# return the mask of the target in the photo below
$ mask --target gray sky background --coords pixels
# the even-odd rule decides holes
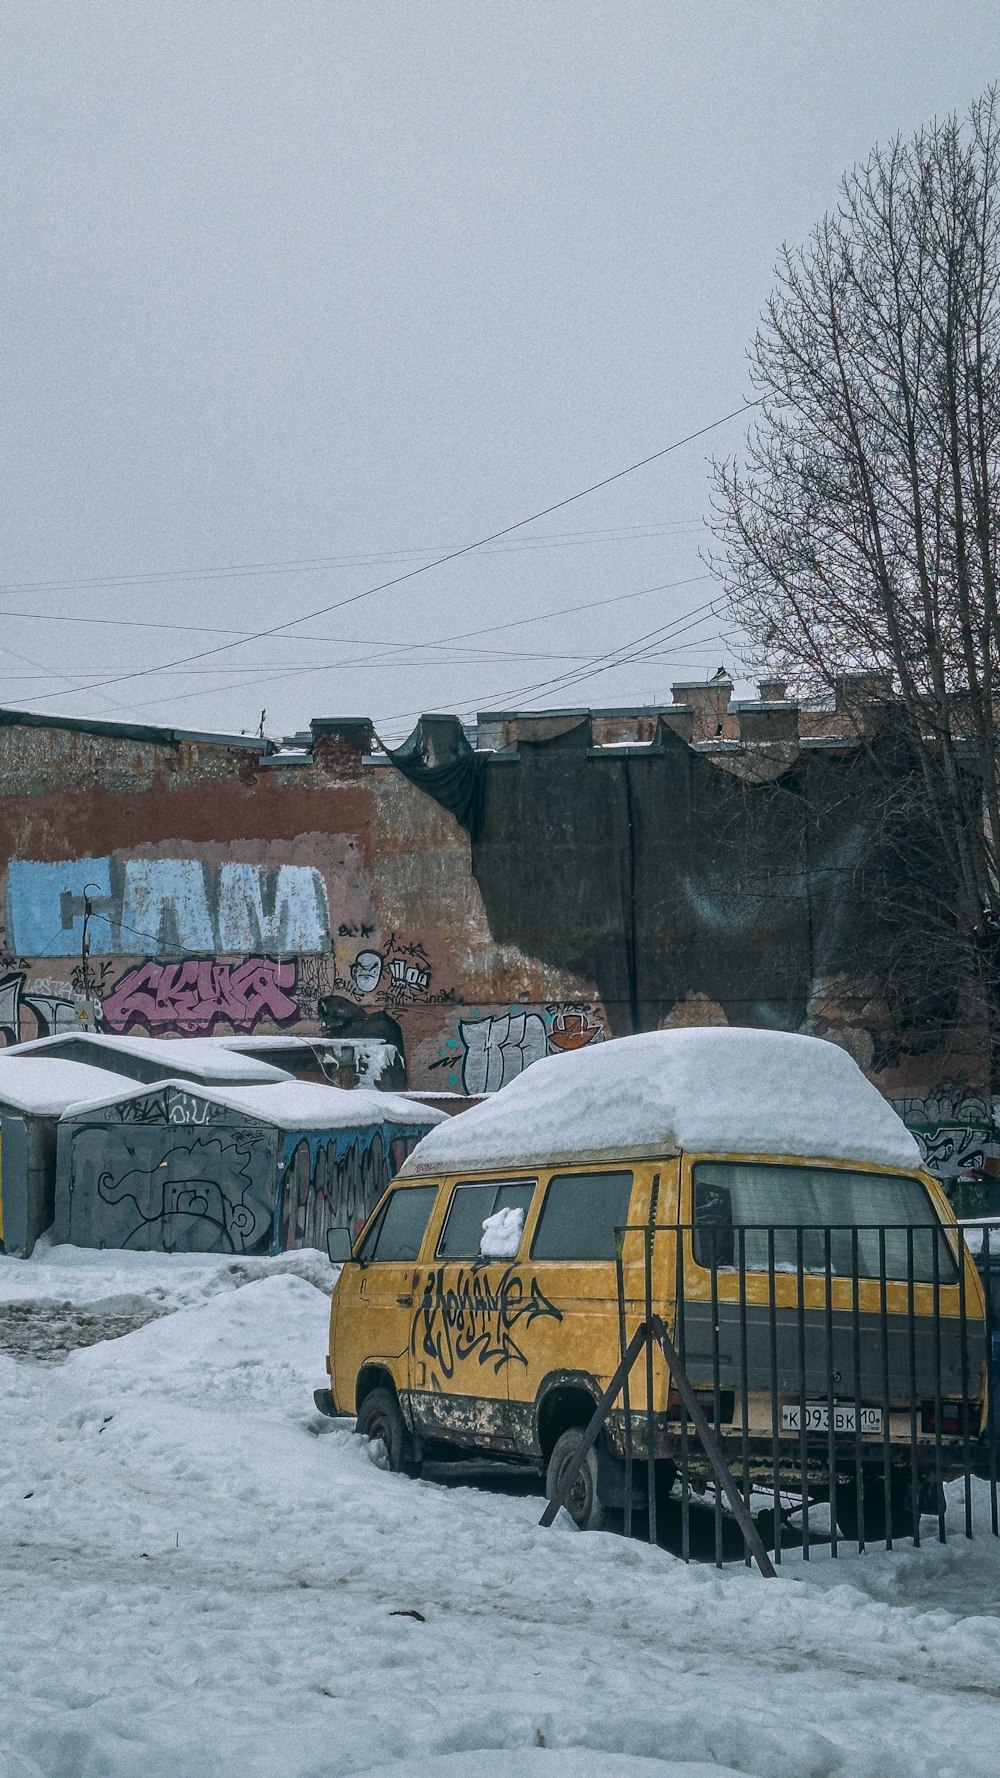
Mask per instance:
[[[782,238],[799,241],[836,197],[839,175],[877,140],[968,103],[1000,73],[1000,20],[995,0],[768,0],[768,4],[667,0],[355,0],[7,0],[0,23],[0,181],[3,209],[3,400],[0,601],[7,652],[6,706],[239,732],[293,733],[317,714],[371,714],[389,738],[408,732],[416,711],[668,701],[671,685],[739,662],[710,612],[682,622],[714,595],[700,558],[710,455],[739,447],[741,420],[480,552],[259,641],[238,639],[335,604],[552,503],[736,409],[748,393],[744,356]],[[599,673],[594,667],[641,636],[646,658]],[[235,641],[239,645],[168,671],[150,670]]]

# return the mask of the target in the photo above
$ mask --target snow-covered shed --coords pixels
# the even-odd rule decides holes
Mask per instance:
[[[103,1099],[108,1094],[108,1072],[76,1061],[50,1060],[9,1050],[0,1052],[0,1240],[7,1253],[28,1254],[41,1234],[53,1221],[58,1119],[68,1106],[87,1099]]]
[[[922,1163],[917,1143],[892,1107],[846,1052],[826,1040],[798,1034],[743,1028],[711,1027],[667,1030],[626,1037],[539,1060],[499,1091],[429,1134],[405,1163],[404,1174],[497,1168],[697,1153],[765,1154],[855,1160],[877,1166],[917,1167]]]
[[[385,1038],[341,1038],[282,1034],[217,1035],[205,1040],[248,1057],[270,1062],[296,1078],[390,1091],[405,1089],[406,1072],[401,1051]]]
[[[275,1083],[289,1078],[289,1072],[276,1063],[257,1055],[237,1053],[209,1038],[188,1037],[166,1038],[74,1031],[36,1039],[9,1048],[4,1055],[34,1056],[45,1060],[83,1063],[137,1081],[149,1083],[169,1079],[185,1079],[205,1085],[233,1085]]]
[[[443,1116],[395,1095],[288,1080],[250,1086],[204,1087],[177,1079],[105,1093],[101,1102],[70,1106],[60,1118],[55,1193],[55,1238],[78,1246],[251,1254],[325,1245],[328,1227],[358,1229],[414,1144]]]

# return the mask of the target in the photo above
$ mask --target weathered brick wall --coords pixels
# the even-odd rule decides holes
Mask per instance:
[[[86,987],[106,1029],[164,1034],[282,1030],[390,1037],[403,1048],[411,1087],[490,1091],[542,1054],[661,1024],[724,1021],[820,1031],[844,1043],[894,1097],[917,1103],[952,1077],[975,1084],[975,1058],[893,1031],[879,974],[883,913],[866,900],[864,858],[871,841],[863,783],[845,750],[803,750],[793,705],[731,706],[725,686],[663,712],[493,717],[480,730],[496,751],[486,766],[485,821],[474,845],[452,816],[390,764],[370,760],[371,725],[360,719],[315,722],[311,747],[262,756],[257,742],[9,717],[0,720],[0,811],[3,950],[0,960],[0,1032],[7,1043],[73,1025]],[[80,956],[85,894],[93,905],[87,971]]]

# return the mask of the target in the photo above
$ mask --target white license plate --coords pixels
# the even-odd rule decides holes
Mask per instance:
[[[805,1403],[805,1429],[809,1432],[828,1432],[830,1425],[830,1410],[827,1403]],[[854,1433],[857,1429],[855,1404],[834,1403],[832,1408],[833,1418],[833,1430],[837,1433]],[[860,1407],[860,1430],[862,1434],[882,1433],[883,1428],[882,1408]],[[799,1404],[782,1406],[782,1431],[797,1431],[802,1430],[802,1410]]]

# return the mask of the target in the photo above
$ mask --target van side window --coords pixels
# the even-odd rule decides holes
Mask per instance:
[[[364,1262],[416,1260],[437,1192],[435,1184],[425,1187],[401,1188],[391,1192],[379,1220],[369,1233],[358,1256]]]
[[[615,1229],[627,1224],[633,1177],[631,1171],[618,1172],[563,1174],[553,1176],[549,1185],[532,1248],[532,1258],[538,1260],[615,1260]]]
[[[536,1180],[518,1180],[483,1183],[461,1183],[454,1189],[437,1251],[439,1259],[473,1259],[480,1256],[484,1222],[502,1210],[520,1210],[522,1227],[535,1189]]]

